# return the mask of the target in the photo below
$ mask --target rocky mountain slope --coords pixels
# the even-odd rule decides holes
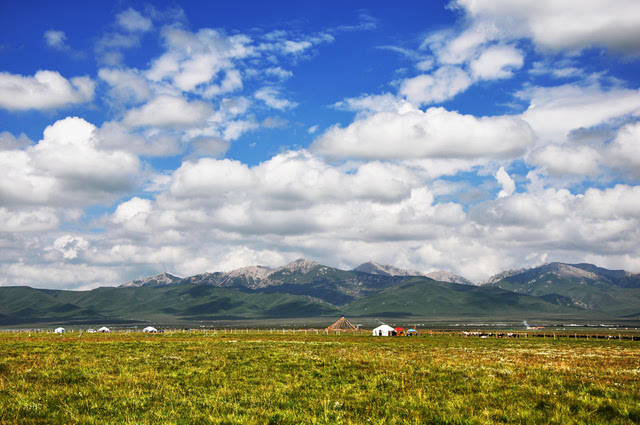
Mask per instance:
[[[640,313],[638,306],[640,302],[640,274],[627,272],[623,270],[609,270],[589,264],[565,264],[556,262],[529,269],[508,272],[492,277],[485,285],[498,287],[515,292],[540,297],[555,303],[587,309],[601,311],[615,315],[636,315]]]
[[[177,284],[183,279],[167,273],[160,273],[160,274],[142,279],[130,281],[122,284],[120,287],[129,287],[158,286],[163,286]]]
[[[469,285],[474,285],[474,283],[465,278],[448,272],[443,270],[431,272],[425,275],[426,276],[433,279],[437,281],[455,283]]]
[[[530,320],[534,319],[608,321],[640,321],[640,275],[619,270],[607,270],[588,264],[573,264],[553,263],[530,269],[505,273],[480,286],[443,281],[460,277],[443,273],[433,275],[437,280],[392,267],[368,262],[351,271],[337,269],[301,259],[275,269],[259,266],[247,267],[228,272],[205,273],[183,279],[166,273],[149,278],[132,281],[115,288],[98,288],[91,291],[69,291],[37,289],[25,287],[0,287],[0,326],[30,323],[127,323],[151,321],[180,322],[199,320],[266,320],[278,318],[306,318],[343,313],[358,317],[396,317],[447,320],[465,319],[492,320]]]
[[[413,270],[405,270],[397,268],[393,266],[383,265],[370,261],[360,265],[352,270],[354,271],[378,275],[385,276],[424,276],[424,274],[420,272]]]

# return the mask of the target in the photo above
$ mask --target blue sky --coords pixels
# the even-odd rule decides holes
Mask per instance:
[[[0,164],[5,171],[0,180],[0,285],[80,289],[112,285],[164,271],[182,276],[259,264],[276,267],[300,257],[346,269],[369,260],[425,272],[442,269],[479,281],[505,269],[534,266],[548,261],[591,262],[603,267],[640,271],[640,232],[640,3],[622,0],[613,9],[606,1],[554,1],[459,0],[419,2],[330,2],[308,4],[237,2],[230,6],[206,2],[120,2],[105,5],[71,1],[0,4]]]

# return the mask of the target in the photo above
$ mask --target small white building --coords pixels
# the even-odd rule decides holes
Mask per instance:
[[[98,332],[103,333],[110,333],[110,329],[106,327],[102,326],[104,327],[99,328],[98,331]]]
[[[92,328],[88,329],[87,328],[87,333],[96,333],[96,330]]]
[[[59,327],[54,330],[54,333],[61,334],[65,333],[67,331],[64,328],[60,327]]]
[[[151,326],[147,326],[149,327],[145,327],[143,330],[144,333],[157,333],[158,331],[157,329]]]
[[[392,336],[395,331],[391,326],[386,325],[382,325],[378,327],[374,329],[373,328],[372,335],[375,336]]]

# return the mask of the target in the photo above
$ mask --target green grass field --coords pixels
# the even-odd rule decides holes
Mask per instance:
[[[640,343],[631,341],[527,339],[485,339],[438,335],[413,338],[377,338],[366,336],[284,334],[215,334],[211,331],[191,334],[186,332],[153,335],[135,334],[32,334],[0,333],[0,424],[54,423],[77,424],[133,423],[303,424],[550,423],[629,424],[640,423]]]

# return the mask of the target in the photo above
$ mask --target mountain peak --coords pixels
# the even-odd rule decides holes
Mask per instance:
[[[249,266],[236,269],[225,274],[231,278],[239,277],[252,278],[256,280],[266,278],[269,274],[273,272],[273,269],[265,266],[257,265],[259,266]]]
[[[435,271],[426,274],[426,276],[433,279],[437,281],[455,283],[459,284],[474,285],[472,282],[465,278],[451,273],[443,270]]]
[[[163,272],[153,276],[142,279],[134,280],[122,284],[118,287],[132,287],[155,286],[164,286],[174,284],[182,279],[165,272]]]
[[[354,271],[377,275],[388,276],[424,276],[424,274],[420,272],[413,270],[405,270],[392,266],[379,264],[372,261],[370,261],[360,265],[352,270]]]
[[[297,273],[306,274],[320,265],[320,264],[314,261],[307,260],[303,258],[300,258],[296,260],[279,269],[280,270],[284,270],[288,271],[292,273]]]

